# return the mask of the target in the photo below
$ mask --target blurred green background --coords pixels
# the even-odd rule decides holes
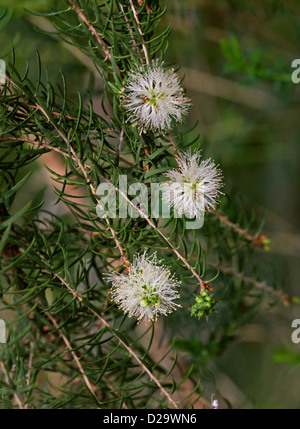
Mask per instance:
[[[166,63],[181,65],[180,74],[186,77],[184,85],[193,103],[187,126],[199,121],[197,131],[201,133],[201,141],[208,155],[221,164],[225,177],[227,194],[242,195],[249,210],[254,209],[265,218],[264,232],[271,240],[270,260],[282,276],[286,292],[300,297],[299,277],[300,257],[300,167],[299,147],[300,131],[300,86],[291,82],[291,62],[300,56],[300,0],[238,0],[167,0],[160,3],[168,7],[161,26],[171,25],[172,29]],[[228,399],[234,408],[300,408],[300,345],[291,343],[292,320],[300,317],[300,306],[278,307],[259,312],[251,324],[242,330],[238,340],[210,365],[222,394]],[[91,87],[101,88],[101,81],[97,81],[85,57],[54,35],[41,34],[38,30],[53,31],[51,24],[44,18],[28,14],[23,8],[35,11],[50,11],[66,4],[55,0],[1,0],[0,5],[8,7],[11,20],[1,34],[1,57],[5,58],[11,50],[10,41],[15,48],[17,69],[25,72],[27,60],[34,75],[36,64],[36,49],[38,49],[43,63],[47,63],[49,75],[53,83],[60,80],[59,67],[67,78],[69,94]]]

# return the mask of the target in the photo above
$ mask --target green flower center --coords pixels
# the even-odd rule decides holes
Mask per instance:
[[[149,92],[150,97],[147,97],[147,101],[148,101],[150,105],[156,106],[157,104],[157,100],[163,98],[164,94],[158,92],[153,89],[152,88]]]
[[[188,180],[184,180],[185,185],[186,183],[186,188],[185,190],[187,194],[187,195],[191,195],[195,198],[200,195],[201,189],[201,188],[198,182],[194,183]]]
[[[145,295],[140,301],[141,306],[146,307],[151,305],[154,306],[158,306],[161,304],[161,300],[158,295],[157,292],[156,287],[152,287],[150,284],[146,284],[142,286],[142,287],[145,293]]]
[[[161,303],[161,301],[158,295],[153,295],[151,296],[145,297],[141,299],[140,303],[142,307],[147,307],[151,305],[158,307]]]

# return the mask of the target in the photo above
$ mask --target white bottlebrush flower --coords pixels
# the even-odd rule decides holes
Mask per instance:
[[[160,314],[166,315],[181,305],[173,302],[176,298],[181,298],[176,289],[180,284],[165,265],[161,265],[155,254],[148,256],[145,251],[143,255],[135,255],[128,274],[119,274],[109,273],[105,277],[112,282],[112,298],[124,312],[129,314],[129,317],[136,316],[140,322],[143,318],[146,324],[150,321],[156,321]]]
[[[178,155],[178,168],[164,173],[170,180],[162,184],[163,199],[169,207],[174,207],[180,215],[184,214],[190,218],[201,218],[206,210],[213,209],[218,202],[218,196],[223,193],[219,190],[223,186],[222,179],[222,172],[214,162],[209,159],[200,161],[201,155],[199,150],[192,155],[189,151]]]
[[[152,64],[130,72],[126,83],[122,92],[122,103],[128,115],[128,119],[135,125],[138,126],[141,132],[154,131],[159,131],[163,132],[170,129],[173,121],[178,122],[182,122],[183,116],[187,114],[190,104],[190,100],[185,97],[180,84],[180,79],[173,69],[168,70],[154,61]]]

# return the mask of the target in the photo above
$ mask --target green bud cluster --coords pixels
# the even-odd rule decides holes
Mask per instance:
[[[196,303],[190,308],[191,316],[195,316],[199,319],[204,316],[206,316],[206,317],[210,314],[215,311],[215,306],[217,301],[213,298],[211,294],[209,294],[207,290],[203,290],[199,295],[195,295],[195,299]]]

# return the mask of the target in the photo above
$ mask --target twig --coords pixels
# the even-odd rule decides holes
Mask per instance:
[[[170,132],[169,135],[168,133],[169,137],[169,138],[173,148],[175,158],[178,164],[178,165],[177,169],[180,170],[180,166],[179,155],[178,150],[171,134]]]
[[[102,324],[109,328],[123,346],[132,356],[155,383],[173,406],[174,408],[178,408],[177,404],[174,401],[169,394],[161,384],[160,382],[152,373],[143,363],[142,361],[134,351],[115,334],[115,332],[109,323],[92,308],[88,305],[82,296],[76,293],[73,289],[60,275],[46,271],[51,275],[55,276],[67,289],[74,297],[94,314]],[[46,313],[50,320],[52,316],[48,313]],[[77,359],[73,356],[77,363],[78,357]],[[71,344],[70,347],[67,348],[72,349]],[[44,259],[42,258],[43,262],[45,263]],[[58,324],[56,327],[58,328]]]
[[[248,240],[252,242],[257,246],[264,248],[265,248],[265,245],[264,240],[268,238],[265,235],[253,236],[239,226],[239,225],[235,224],[228,219],[227,218],[216,211],[212,210],[208,211],[215,216],[223,223],[229,227],[233,229],[240,235],[244,237]],[[178,150],[173,139],[172,135],[169,132],[169,138],[173,148],[175,157],[178,163],[179,157]]]
[[[122,126],[120,134],[119,148],[118,146],[119,153],[121,152],[123,140],[124,134],[124,127]]]
[[[85,24],[87,26],[98,42],[102,47],[103,48],[106,55],[109,59],[111,62],[111,55],[108,47],[94,27],[91,22],[89,22],[83,12],[76,3],[72,0],[68,0],[68,1],[74,8],[76,12],[79,17]]]
[[[130,353],[143,369],[155,383],[166,397],[171,404],[177,409],[179,408],[175,402],[171,397],[170,395],[161,384],[160,382],[152,373],[143,363],[136,353],[124,342],[121,338],[117,337],[119,341],[128,352]],[[115,331],[113,330],[111,325],[94,310],[89,307],[88,307],[93,314],[100,320],[101,320],[104,325],[111,330],[112,334]]]
[[[201,290],[207,289],[207,284],[201,278],[197,273],[174,246],[166,236],[157,228],[153,222],[139,207],[135,206],[127,196],[117,187],[115,187],[116,191],[120,193],[126,200],[133,207],[143,216],[150,226],[156,230],[158,234],[160,234],[168,244],[172,250],[176,255],[187,267],[198,280],[200,284]],[[263,287],[264,289],[281,297],[284,303],[290,300],[286,295],[276,290],[271,287],[260,282],[254,280],[248,277],[244,277],[241,273],[236,272],[230,268],[222,267],[218,267],[217,264],[207,262],[207,265],[210,265],[222,271],[236,276],[259,287]],[[216,212],[211,212],[219,218],[226,220],[226,224],[244,235],[246,232],[231,222],[226,218]],[[68,155],[59,149],[48,146],[48,148],[55,150],[61,154],[66,157]],[[111,182],[103,176],[101,175],[102,179],[111,184]],[[249,236],[252,241],[253,237]],[[30,142],[33,143],[38,143],[36,142]],[[44,146],[43,142],[41,145]]]
[[[229,267],[225,267],[212,262],[206,261],[206,265],[210,266],[226,274],[229,274],[240,279],[245,282],[253,285],[266,291],[275,295],[279,296],[284,304],[288,304],[289,302],[293,300],[293,298],[288,296],[282,292],[273,288],[270,286],[266,284],[251,278],[251,277],[246,276],[239,272]]]
[[[102,378],[105,380],[108,386],[115,394],[118,398],[122,399],[120,395],[116,392],[115,388],[105,374],[104,374]],[[126,404],[123,399],[122,406],[124,409],[128,409],[127,405]]]
[[[81,302],[84,299],[79,295],[78,295],[76,291],[71,287],[68,284],[63,278],[56,273],[50,272],[52,271],[44,270],[46,273],[54,276],[64,284],[67,288],[73,295],[76,298]],[[44,263],[46,263],[43,258],[40,259],[42,259]]]
[[[147,65],[149,65],[149,59],[145,43],[143,36],[143,32],[142,32],[139,20],[134,6],[132,0],[129,0],[131,9],[135,20],[137,25],[138,31],[140,35],[142,42],[142,47]]]
[[[27,381],[27,387],[31,386],[30,385],[31,378],[31,374],[33,359],[33,355],[34,343],[35,342],[31,341],[30,346],[30,351],[28,363]],[[26,409],[28,409],[29,406],[27,402],[24,407]]]
[[[110,324],[92,308],[84,302],[82,297],[78,295],[77,299],[81,302],[83,301],[85,306],[100,320],[103,325],[110,329],[112,333],[116,336],[118,340],[122,345],[132,356],[155,383],[166,397],[170,403],[175,407],[173,408],[178,408],[177,404],[173,400],[170,395],[161,384],[160,382],[144,364],[138,356],[120,337],[116,335],[114,330]],[[70,285],[66,286],[67,282],[63,279],[58,276],[57,277],[68,290],[71,291],[73,290]],[[46,313],[48,316],[50,315]],[[70,347],[72,349],[71,344]],[[58,329],[58,324],[57,327]]]
[[[201,290],[204,290],[207,286],[196,271],[193,268],[181,254],[159,228],[157,228],[153,221],[149,218],[149,216],[144,213],[139,207],[134,205],[124,192],[119,189],[119,188],[115,186],[116,191],[120,193],[125,199],[134,209],[138,211],[151,227],[165,240],[173,252],[184,264],[191,272],[197,279],[199,281],[201,288]],[[102,176],[101,176],[103,180],[108,181],[106,182],[111,183],[109,180]]]
[[[39,109],[41,108],[37,105],[32,105],[25,102],[21,100],[17,100],[20,101],[18,102],[26,106],[27,107],[35,109]],[[59,116],[63,116],[62,115],[61,113],[55,111],[51,111],[51,114]],[[77,118],[76,118],[68,115],[64,115],[64,117],[65,117],[72,120],[77,120]]]
[[[9,385],[9,377],[4,364],[3,361],[0,361],[0,365],[4,375],[6,383]],[[24,409],[23,405],[19,397],[15,391],[13,394],[13,396],[20,409]]]
[[[105,220],[116,244],[121,255],[123,261],[128,271],[129,269],[130,271],[130,263],[127,257],[125,252],[120,243],[113,228],[111,227],[110,222],[107,215],[106,217],[105,215]],[[90,181],[85,168],[77,156],[76,152],[74,150],[70,144],[70,147],[72,154],[75,158],[86,180],[89,185],[92,192],[94,196],[98,198],[95,187],[93,185]],[[98,203],[101,210],[105,210],[104,209],[100,203]]]
[[[120,8],[123,14],[127,24],[129,32],[132,38],[133,46],[133,50],[136,50],[138,53],[138,49],[135,38],[134,39],[134,34],[129,21],[126,13],[121,3],[119,3]],[[139,58],[142,64],[143,63],[142,58],[139,57]]]
[[[57,322],[54,318],[49,312],[45,312],[46,315],[51,322],[59,332],[59,334],[63,340],[70,353],[74,359],[77,365],[87,387],[92,394],[99,406],[100,406],[100,403],[92,387],[91,383],[88,378],[84,370],[78,357],[72,347],[67,337],[59,330],[59,326]],[[63,284],[66,285],[66,281],[63,281]],[[67,290],[70,290],[69,286]],[[61,277],[60,280],[62,280]]]
[[[215,216],[223,223],[229,227],[233,229],[240,235],[244,237],[248,240],[252,242],[257,246],[264,248],[265,247],[264,240],[268,238],[265,235],[253,236],[239,226],[239,225],[235,224],[228,219],[227,218],[216,211],[211,210],[209,212],[211,213]]]
[[[50,118],[42,106],[36,104],[37,108],[42,112],[47,119],[49,121],[66,144],[68,146],[69,145],[72,156],[75,160],[80,168],[86,180],[86,181],[92,192],[92,194],[98,198],[95,188],[90,181],[85,168],[81,162],[72,146],[69,143],[67,138]],[[127,269],[130,270],[130,264],[125,252],[120,244],[114,231],[110,224],[109,220],[107,216],[105,216],[105,220],[111,233],[121,255],[123,261]],[[56,148],[54,150],[61,153],[66,157],[66,153]],[[18,87],[18,85],[11,81],[14,85],[14,86]],[[103,207],[99,204],[102,211]],[[27,139],[22,141],[28,141]],[[40,142],[41,145],[45,145],[43,144]],[[36,143],[35,141],[31,143]],[[50,148],[46,146],[46,144],[45,147]]]
[[[208,285],[203,281],[199,275],[180,253],[170,241],[162,232],[159,228],[157,228],[153,222],[139,207],[134,205],[124,192],[114,185],[113,185],[111,181],[100,174],[98,175],[108,183],[115,187],[116,191],[125,198],[125,199],[134,209],[138,211],[151,227],[167,242],[171,249],[176,255],[184,264],[198,280],[200,284],[201,290],[204,290]],[[91,188],[94,195],[98,197],[95,190],[94,186],[90,182],[87,174],[86,169],[91,167],[87,165],[83,165],[78,158],[71,146],[70,146],[73,158],[79,165],[85,177],[87,182]],[[122,256],[125,263],[127,269],[130,269],[130,264],[120,244],[117,239],[116,235],[113,229],[109,226],[113,236],[119,250]],[[68,154],[61,150],[57,148],[52,148],[60,153],[65,157],[68,157]],[[106,215],[105,219],[108,224],[109,225],[109,221]],[[40,144],[37,142],[32,141],[31,143],[36,144]],[[41,146],[44,146],[44,143],[40,143]],[[49,145],[47,148],[51,148]],[[61,137],[64,138],[64,136]]]
[[[173,148],[175,157],[177,162],[178,162],[179,158],[178,150],[173,139],[171,134],[169,132],[169,138]]]
[[[145,162],[144,166],[145,170],[146,175],[149,171],[150,170],[149,163]],[[144,153],[146,157],[149,157],[149,151],[147,146],[144,146]]]

